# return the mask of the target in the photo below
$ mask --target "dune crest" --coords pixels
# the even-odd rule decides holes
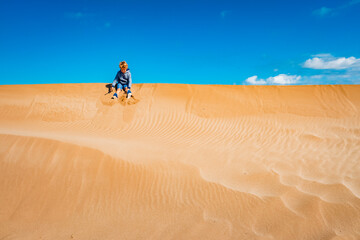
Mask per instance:
[[[113,101],[104,84],[53,84],[44,85],[0,86],[0,207],[0,239],[360,239],[360,85],[287,86],[213,86],[170,84],[133,84],[134,99]]]

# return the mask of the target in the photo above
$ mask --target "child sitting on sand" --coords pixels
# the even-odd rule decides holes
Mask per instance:
[[[115,87],[116,91],[116,94],[115,92],[112,98],[114,99],[118,98],[121,90],[124,90],[127,94],[127,98],[130,98],[131,96],[131,90],[132,80],[130,70],[128,67],[128,64],[124,61],[123,61],[119,63],[120,71],[118,71],[114,80],[112,84],[111,93]]]

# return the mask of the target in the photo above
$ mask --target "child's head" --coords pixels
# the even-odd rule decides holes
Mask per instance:
[[[125,62],[127,61],[123,61],[119,63],[119,66],[122,72],[125,72],[127,70],[128,66],[129,65]]]

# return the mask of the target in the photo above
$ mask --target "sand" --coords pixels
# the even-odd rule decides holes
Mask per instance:
[[[135,99],[111,101],[105,84],[52,84],[42,85],[0,86],[0,239],[248,239],[360,239],[360,85],[284,86],[221,86],[158,84],[134,84],[133,89]]]

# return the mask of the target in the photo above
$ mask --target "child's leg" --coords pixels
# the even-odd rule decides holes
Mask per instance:
[[[130,92],[130,87],[129,89],[128,85],[124,84],[123,86],[122,84],[122,90],[123,88],[124,92],[128,94],[129,90]]]
[[[131,94],[131,92],[130,88],[126,86],[124,90],[128,95],[129,91]]]
[[[116,92],[113,96],[113,98],[116,98],[114,99],[118,98],[119,95],[121,90],[121,86],[120,88],[121,84],[119,83],[117,83],[116,86]]]
[[[130,98],[132,94],[130,88],[129,89],[126,85],[125,89],[124,89],[127,95],[127,98]]]
[[[117,91],[118,97],[122,88],[122,86],[119,82],[117,85]]]

